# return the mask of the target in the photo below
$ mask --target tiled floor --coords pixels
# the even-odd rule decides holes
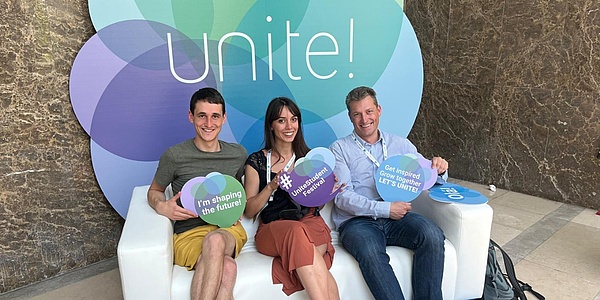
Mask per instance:
[[[516,266],[516,272],[518,277],[550,300],[559,299],[600,300],[600,216],[596,215],[597,210],[588,209],[500,189],[493,192],[486,186],[458,180],[450,180],[456,183],[478,191],[487,196],[494,211],[492,238],[508,252]],[[28,299],[45,300],[82,299],[104,300],[122,299],[118,267],[116,259],[111,259],[86,268],[37,284],[0,295],[0,299]]]

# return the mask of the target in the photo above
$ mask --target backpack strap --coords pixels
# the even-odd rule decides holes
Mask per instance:
[[[532,288],[529,284],[524,282],[520,280],[518,280],[519,283],[524,292],[527,291],[534,295],[536,297],[540,300],[545,300],[545,297],[538,292],[532,289]]]
[[[515,294],[515,298],[525,300],[527,299],[523,290],[520,285],[515,272],[513,263],[508,254],[494,241],[490,239],[490,243],[495,247],[500,250],[502,254],[507,276],[513,288]]]

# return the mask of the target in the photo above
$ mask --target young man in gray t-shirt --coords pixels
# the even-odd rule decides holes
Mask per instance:
[[[218,136],[226,119],[224,99],[215,88],[204,88],[197,91],[192,97],[190,103],[189,120],[194,126],[196,133],[195,137],[167,149],[161,157],[156,173],[147,195],[149,204],[158,213],[175,221],[174,230],[174,263],[195,271],[192,281],[191,290],[191,299],[233,299],[233,291],[237,272],[234,260],[247,240],[246,232],[239,221],[227,229],[206,223],[193,212],[182,207],[179,197],[182,187],[189,179],[215,172],[236,177],[240,180],[247,155],[247,151],[241,145],[218,140]],[[170,183],[175,196],[167,200],[164,191]],[[219,278],[213,274],[223,274]]]

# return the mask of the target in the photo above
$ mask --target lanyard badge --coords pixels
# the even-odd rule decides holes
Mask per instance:
[[[268,149],[266,159],[267,157],[267,164],[266,177],[267,185],[270,183],[271,179],[270,175],[271,171],[271,155],[272,151]],[[287,164],[286,165],[282,171],[287,172],[295,160],[295,153],[294,153]],[[270,196],[269,201],[273,201],[273,195],[275,191],[273,191]]]
[[[351,135],[355,142],[358,146],[369,159],[379,168],[380,164],[377,160],[362,144],[356,137],[354,131]],[[384,162],[386,160],[388,155],[385,140],[382,134],[381,138],[383,153],[383,158]]]

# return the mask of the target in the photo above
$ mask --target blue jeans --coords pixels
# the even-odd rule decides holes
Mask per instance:
[[[379,300],[388,299],[404,299],[401,289],[389,261],[389,257],[386,252],[386,246],[399,246],[413,250],[412,283],[414,300],[429,300],[442,299],[441,285],[444,263],[444,236],[442,231],[435,223],[416,213],[410,211],[401,220],[395,220],[384,218],[375,220],[369,217],[355,217],[342,223],[339,229],[341,241],[344,247],[357,261],[360,267],[363,277],[375,299]]]

